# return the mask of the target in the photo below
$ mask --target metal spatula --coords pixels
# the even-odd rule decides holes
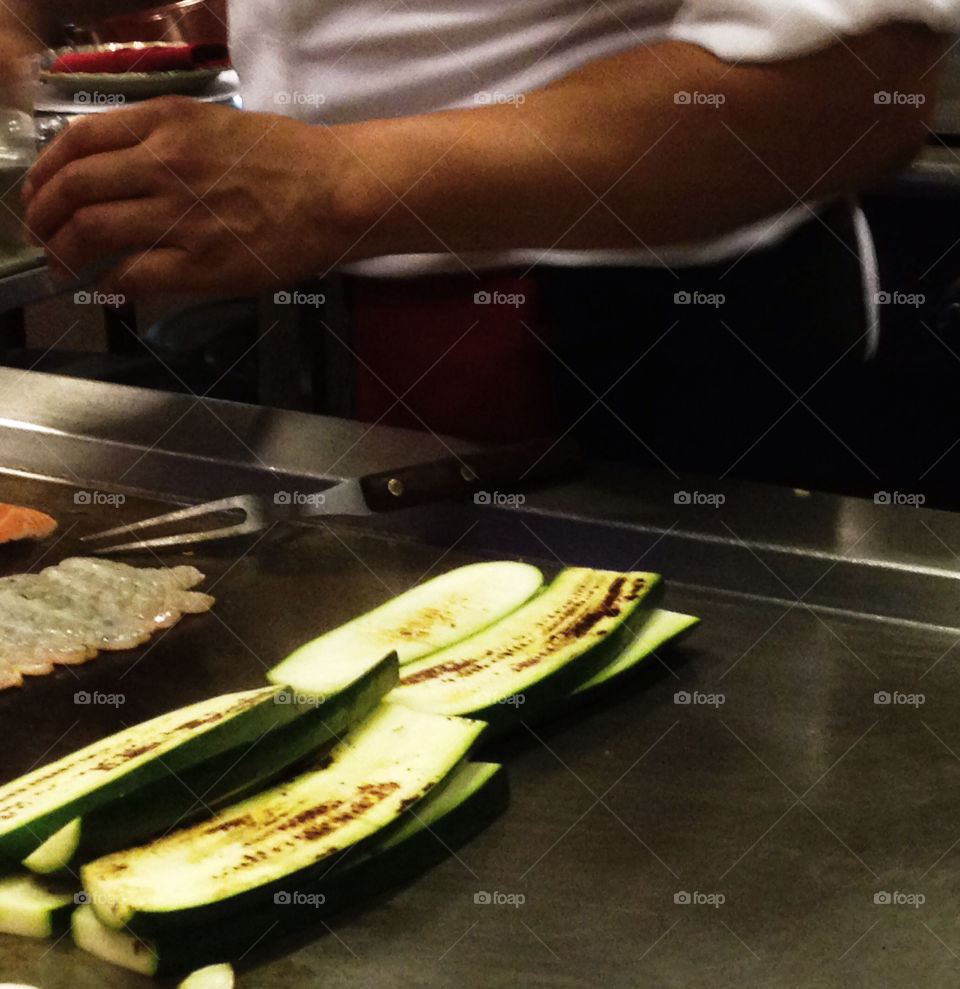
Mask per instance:
[[[197,519],[232,510],[244,512],[243,521],[223,524],[200,531],[189,531],[95,547],[94,553],[130,551],[149,548],[181,546],[257,532],[276,522],[342,515],[363,516],[474,494],[483,496],[478,503],[494,504],[492,487],[509,485],[513,488],[557,477],[570,471],[578,458],[577,448],[571,441],[538,441],[474,452],[341,481],[328,488],[306,494],[281,491],[271,496],[248,494],[232,496],[120,526],[84,537],[82,541],[106,540],[181,521]]]

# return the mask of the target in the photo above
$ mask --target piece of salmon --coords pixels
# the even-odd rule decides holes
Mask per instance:
[[[50,535],[57,527],[57,523],[51,516],[30,508],[0,503],[0,543],[23,539],[43,539]]]

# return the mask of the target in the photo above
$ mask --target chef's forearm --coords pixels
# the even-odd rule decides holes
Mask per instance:
[[[904,165],[920,149],[933,108],[936,73],[930,69],[942,53],[944,41],[917,26],[892,25],[805,58],[763,65],[727,65],[697,46],[671,42],[597,61],[542,91],[493,96],[506,102],[493,107],[366,123],[335,130],[333,140],[347,144],[355,157],[336,203],[336,213],[354,235],[350,257],[409,251],[514,247],[627,248],[673,244],[709,237],[813,199],[860,187]],[[878,104],[876,93],[902,94]]]

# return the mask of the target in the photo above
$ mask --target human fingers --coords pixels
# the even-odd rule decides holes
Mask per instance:
[[[25,210],[25,221],[37,247],[46,244],[79,212],[101,204],[138,198],[149,194],[153,180],[151,170],[144,166],[142,158],[134,148],[123,151],[104,153],[72,161],[63,167],[30,198]]]
[[[161,121],[181,106],[178,98],[170,97],[147,101],[138,105],[98,114],[89,114],[73,122],[40,154],[30,171],[24,185],[24,199],[28,202],[65,167],[75,160],[134,147],[144,143]]]
[[[177,236],[179,224],[187,221],[187,216],[172,217],[161,201],[150,199],[135,199],[89,206],[77,211],[65,225],[46,243],[45,248],[52,267],[71,274],[89,264],[98,262],[115,255],[135,250],[152,249]]]

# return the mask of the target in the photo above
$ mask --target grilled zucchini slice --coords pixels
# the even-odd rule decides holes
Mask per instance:
[[[69,821],[120,805],[148,788],[161,816],[165,786],[183,787],[175,778],[190,774],[200,764],[243,746],[259,743],[269,734],[305,715],[315,715],[317,727],[322,727],[325,715],[351,709],[358,695],[389,688],[396,675],[396,656],[359,660],[353,656],[340,657],[325,668],[322,691],[307,696],[285,686],[269,686],[215,697],[181,708],[113,734],[0,787],[0,869],[18,864]],[[336,716],[342,728],[346,726],[340,715]]]
[[[275,902],[217,923],[192,930],[189,936],[176,929],[143,938],[103,926],[89,904],[75,911],[72,922],[74,941],[81,948],[101,958],[147,975],[179,974],[199,966],[248,956],[252,947],[269,943],[269,936],[308,929],[337,910],[349,908],[415,877],[469,840],[505,809],[509,798],[506,772],[500,764],[462,762],[442,787],[434,789],[384,837],[357,855],[344,860],[312,885],[302,888],[300,899],[276,893]]]
[[[291,693],[278,693],[275,700],[296,703],[316,699],[316,706],[306,708],[294,720],[183,770],[163,776],[132,791],[125,789],[121,800],[111,800],[93,808],[61,829],[23,861],[23,865],[35,872],[46,873],[84,862],[150,839],[159,834],[209,816],[213,809],[256,792],[275,780],[291,766],[338,738],[354,724],[364,719],[397,682],[397,664],[395,654],[381,660],[346,687],[330,697],[305,698]]]
[[[403,665],[473,634],[497,621],[523,604],[542,587],[543,575],[536,567],[519,562],[495,561],[468,565],[448,572],[421,584],[297,649],[268,673],[268,681],[279,684],[288,684],[306,692],[322,691],[322,679],[330,663],[345,655],[379,657],[394,649]]]
[[[393,704],[383,704],[328,755],[326,765],[224,809],[215,817],[133,849],[117,852],[86,864],[81,871],[82,884],[99,919],[108,926],[140,935],[200,923],[233,914],[270,900],[277,891],[302,888],[331,867],[335,856],[377,834],[449,775],[484,727],[482,723],[415,712]]]
[[[646,620],[660,589],[660,575],[642,572],[619,572],[568,567],[538,596],[496,624],[463,641],[402,668],[399,686],[386,699],[422,711],[479,718],[499,727],[518,719],[525,710],[541,709],[564,699],[571,691],[619,654]]]

